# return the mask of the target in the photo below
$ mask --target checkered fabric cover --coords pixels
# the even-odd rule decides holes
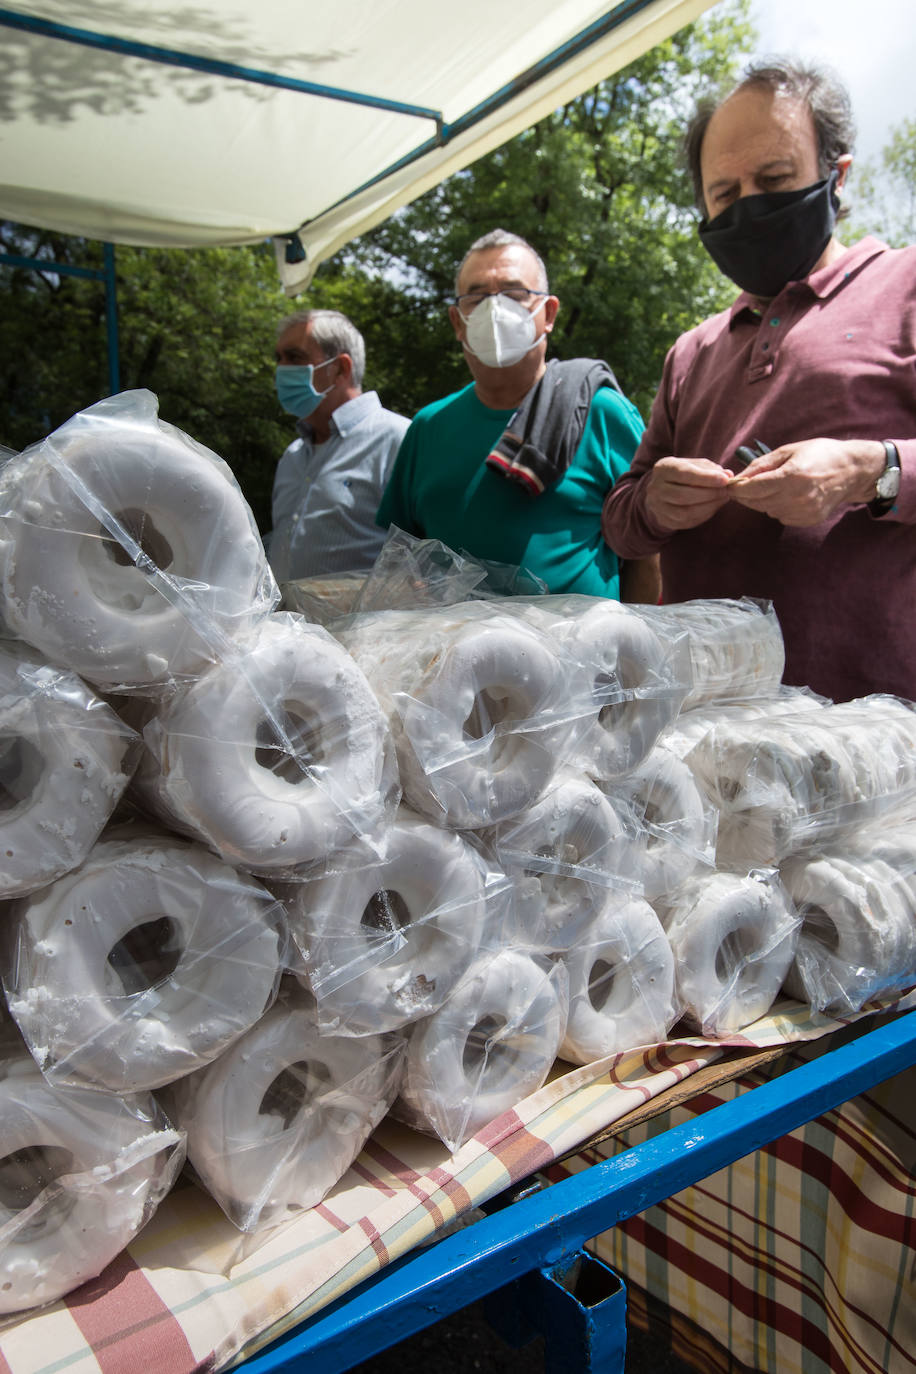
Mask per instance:
[[[597,1238],[590,1247],[627,1280],[630,1320],[642,1327],[670,1325],[676,1355],[703,1374],[761,1371],[771,1374],[914,1374],[916,1359],[916,1068],[910,1069]],[[669,1112],[583,1153],[559,1172],[574,1172],[732,1099],[796,1065],[811,1047],[802,1046],[774,1063],[702,1093]]]
[[[840,1024],[789,1003],[728,1041],[680,1040],[627,1053],[579,1069],[559,1064],[547,1084],[451,1155],[440,1142],[385,1120],[325,1202],[269,1234],[247,1238],[234,1229],[213,1201],[190,1182],[179,1183],[135,1241],[99,1277],[52,1305],[0,1323],[0,1374],[194,1374],[225,1369],[270,1342],[397,1257],[430,1240],[456,1218],[536,1170],[542,1170],[601,1133],[602,1129],[736,1048],[749,1049],[819,1039]],[[891,1005],[916,1007],[916,991]]]

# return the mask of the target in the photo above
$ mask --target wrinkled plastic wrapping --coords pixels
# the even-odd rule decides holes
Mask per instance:
[[[513,893],[511,942],[549,952],[565,951],[586,937],[590,927],[605,909],[610,891],[641,891],[640,845],[643,839],[637,819],[626,804],[614,805],[589,778],[562,771],[535,805],[516,817],[480,833],[481,840],[512,881]]]
[[[656,911],[642,898],[611,894],[601,915],[576,944],[563,955],[569,978],[569,1015],[560,1053],[564,1059],[583,1065],[622,1051],[663,1041],[679,1015],[675,997],[675,963],[673,951]]]
[[[896,821],[892,818],[878,820],[874,825],[858,828],[844,841],[843,852],[847,857],[856,861],[863,857],[881,860],[893,870],[895,887],[899,887],[903,901],[916,913],[916,820]]]
[[[50,665],[35,651],[15,641],[0,641],[0,897],[5,899],[37,889],[74,868],[84,860],[118,804],[137,762],[141,743],[133,731],[77,675]]]
[[[323,1034],[306,999],[285,992],[263,1017],[214,1063],[161,1091],[161,1099],[172,1121],[187,1133],[188,1159],[198,1179],[240,1230],[253,1231],[281,1223],[304,1209],[317,1205],[340,1179],[391,1106],[401,1079],[404,1043],[399,1037],[370,1035],[356,1039]]]
[[[286,953],[286,925],[281,905],[254,879],[229,867],[201,846],[189,845],[169,834],[137,833],[129,829],[99,842],[81,867],[40,891],[11,903],[6,921],[3,981],[8,1007],[38,1065],[53,1084],[104,1088],[112,1092],[137,1092],[161,1086],[215,1058],[260,1017],[275,996]]]
[[[830,704],[793,714],[760,717],[744,722],[732,720],[715,725],[685,757],[700,785],[719,812],[717,860],[718,866],[737,869],[778,863],[795,852],[830,843],[837,836],[880,815],[913,816],[916,799],[916,713],[912,705],[889,696],[877,695],[842,704]]]
[[[469,555],[456,552],[440,541],[420,539],[392,526],[368,575],[354,609],[363,613],[378,610],[415,608],[458,604],[476,596],[487,588],[488,574],[486,565]]]
[[[717,726],[749,723],[758,718],[794,714],[830,704],[828,700],[817,695],[807,688],[781,686],[773,696],[761,696],[740,701],[718,702],[703,702],[690,709],[684,709],[670,727],[665,730],[659,742],[682,759]]]
[[[226,641],[271,609],[279,597],[252,514],[228,466],[217,456],[159,418],[154,394],[140,389],[109,398],[75,415],[47,438],[11,459],[0,471],[0,614],[10,630],[54,661],[106,690],[149,690],[195,673],[221,653]]]
[[[470,968],[441,1009],[415,1027],[409,1037],[400,1097],[394,1114],[417,1128],[436,1135],[453,1150],[544,1083],[558,1053],[566,1021],[568,996],[565,967],[524,950],[504,948],[482,958]]]
[[[0,1060],[0,1314],[49,1304],[100,1273],[144,1226],[173,1184],[184,1159],[184,1136],[172,1127],[149,1097],[120,1097],[96,1091],[51,1087],[31,1060],[24,1052]]]
[[[640,611],[663,639],[685,637],[689,656],[691,687],[684,698],[682,709],[690,710],[703,703],[750,699],[773,696],[778,692],[785,666],[785,650],[781,627],[771,603],[746,597],[738,599],[702,599],[656,607],[641,607]]]
[[[778,996],[795,954],[801,926],[800,918],[775,869],[739,874],[718,871],[686,883],[666,912],[666,931],[674,954],[677,998],[686,1018],[706,1036],[724,1036],[742,1029],[766,1014]]]
[[[340,618],[349,614],[354,610],[366,581],[366,573],[353,572],[331,577],[314,576],[280,584],[280,606],[282,610],[302,614],[310,621],[325,626]]]
[[[157,704],[136,710],[146,748],[131,787],[132,799],[170,827],[206,842],[224,859],[258,874],[279,874],[326,857],[353,836],[373,830],[398,802],[397,766],[388,723],[363,673],[342,646],[320,627],[292,614],[273,614],[237,640],[225,658]]]
[[[912,829],[875,837],[875,845],[866,847],[861,836],[840,852],[835,850],[790,858],[781,867],[782,879],[801,916],[802,924],[795,958],[784,983],[787,992],[820,1011],[842,1014],[857,1012],[871,998],[916,983],[916,899],[913,876],[916,865],[916,830]]]
[[[295,884],[280,886],[298,959],[293,967],[316,998],[319,1026],[328,1033],[356,1036],[399,1029],[440,1009],[482,947],[497,943],[504,920],[509,883],[464,835],[435,826],[402,808],[395,822],[375,834],[353,842]]]
[[[643,833],[643,842],[636,855],[638,876],[644,896],[651,901],[662,898],[685,882],[698,868],[712,869],[715,865],[718,813],[701,792],[688,765],[664,747],[658,745],[643,762],[624,777],[603,787],[615,807],[629,807]]]
[[[348,627],[335,631],[365,673],[389,717],[394,731],[404,797],[410,806],[443,826],[476,830],[518,813],[537,799],[574,748],[588,711],[574,668],[565,666],[547,637],[501,606],[486,602],[468,602],[461,605],[369,614],[356,617]]]
[[[520,614],[555,640],[564,659],[574,665],[580,682],[579,692],[589,704],[590,721],[572,761],[579,770],[600,781],[618,778],[638,766],[649,754],[661,733],[676,717],[691,680],[686,635],[666,627],[664,638],[657,633],[650,619],[642,613],[646,608],[629,606],[608,599],[569,594],[536,598],[520,602]]]
[[[526,569],[479,559],[453,550],[439,540],[418,538],[392,525],[352,609],[360,613],[382,610],[452,605],[472,599],[499,599],[544,594],[547,590],[546,583]]]

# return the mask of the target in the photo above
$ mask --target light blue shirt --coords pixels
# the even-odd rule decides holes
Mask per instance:
[[[268,541],[269,559],[278,582],[289,581],[310,576],[369,570],[386,536],[375,523],[375,515],[403,436],[409,425],[408,419],[383,408],[375,391],[364,393],[338,407],[331,415],[329,438],[317,445],[307,419],[296,422],[300,435],[282,454],[275,475],[272,494],[272,531]]]

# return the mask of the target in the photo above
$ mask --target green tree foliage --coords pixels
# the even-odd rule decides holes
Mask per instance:
[[[118,286],[120,389],[148,388],[158,396],[160,416],[214,450],[231,464],[263,529],[269,528],[269,500],[273,466],[292,435],[275,398],[272,377],[272,352],[276,321],[291,309],[279,286],[271,247],[176,250],[119,247],[116,252]],[[44,271],[0,267],[0,293],[4,322],[0,340],[0,443],[16,450],[38,440],[73,414],[109,393],[104,288],[100,282]],[[101,245],[6,224],[0,228],[0,246],[8,253],[97,269],[102,267]]]
[[[855,223],[895,247],[916,243],[916,119],[907,119],[892,128],[890,139],[875,162],[865,164],[854,185],[857,195],[854,213]]]
[[[271,374],[276,323],[295,306],[337,308],[350,315],[367,337],[367,387],[378,389],[385,404],[405,414],[464,384],[469,376],[446,315],[456,266],[472,239],[499,224],[533,241],[544,257],[562,307],[551,345],[554,356],[604,356],[645,415],[657,385],[666,349],[677,336],[734,295],[698,245],[689,184],[678,163],[684,122],[698,94],[732,78],[735,56],[751,46],[745,0],[715,8],[704,18],[428,193],[323,265],[305,296],[293,304],[280,291],[271,246],[176,250],[117,248],[121,389],[148,388],[159,397],[160,415],[221,455],[233,468],[263,530],[269,529],[269,497],[275,462],[295,431],[277,403]],[[104,288],[96,281],[0,266],[0,446],[23,448],[108,392]],[[101,245],[15,225],[0,225],[0,248],[8,253],[98,269],[103,265]]]

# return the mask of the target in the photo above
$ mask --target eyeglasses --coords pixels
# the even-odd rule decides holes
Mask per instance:
[[[550,293],[518,287],[510,287],[502,290],[493,292],[483,291],[475,291],[457,296],[455,302],[462,313],[467,314],[472,312],[485,300],[493,296],[501,295],[525,306],[530,306],[534,300],[540,297],[545,297]]]

